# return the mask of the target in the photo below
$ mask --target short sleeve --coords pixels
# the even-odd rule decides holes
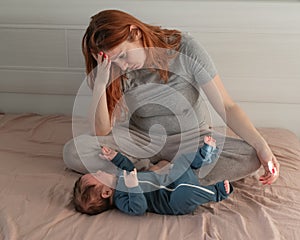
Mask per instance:
[[[181,53],[184,54],[185,61],[186,67],[189,73],[191,74],[195,81],[201,85],[206,83],[213,79],[217,74],[217,70],[211,58],[208,53],[202,45],[196,40],[191,36],[187,34],[183,34],[182,37],[181,49]]]

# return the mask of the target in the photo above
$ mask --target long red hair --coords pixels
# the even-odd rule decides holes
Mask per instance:
[[[178,50],[181,40],[181,32],[177,30],[162,29],[161,27],[151,25],[144,23],[127,13],[117,10],[104,10],[91,17],[90,23],[82,39],[82,51],[85,58],[86,69],[86,73],[88,76],[88,84],[91,89],[93,89],[96,74],[92,71],[97,67],[97,63],[92,54],[97,54],[101,51],[105,52],[116,47],[124,41],[132,39],[136,33],[134,30],[130,31],[130,26],[134,24],[141,33],[141,39],[144,47],[149,49],[145,65],[156,66],[154,71],[159,72],[161,78],[166,82],[168,81],[168,59],[165,54],[161,54],[163,52],[156,49],[165,49]],[[120,68],[113,64],[111,65],[110,78],[112,80],[106,91],[109,115],[112,116],[114,109],[120,98],[122,97],[121,84],[122,73]]]

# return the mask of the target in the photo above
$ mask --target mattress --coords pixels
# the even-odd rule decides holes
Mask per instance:
[[[126,215],[114,209],[95,216],[88,216],[75,212],[70,202],[73,185],[75,181],[80,175],[66,168],[62,159],[62,150],[65,143],[72,138],[71,125],[71,116],[55,115],[39,115],[30,113],[14,115],[10,114],[0,115],[0,190],[1,194],[0,207],[0,239],[31,239],[35,240],[58,239],[82,239],[86,240],[95,239],[121,240],[126,239],[160,240],[173,239],[187,240],[204,239],[281,239],[299,239],[300,231],[300,143],[295,134],[286,129],[272,128],[262,128],[258,129],[268,142],[281,165],[281,175],[274,185],[262,186],[258,180],[259,176],[263,173],[262,169],[253,175],[233,183],[235,191],[227,200],[217,203],[209,203],[199,207],[194,213],[181,216],[165,216],[152,213],[148,213],[142,216],[132,216]]]

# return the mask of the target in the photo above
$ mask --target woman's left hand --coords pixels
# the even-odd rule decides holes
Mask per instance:
[[[280,170],[280,165],[276,158],[270,149],[264,149],[263,150],[257,151],[257,153],[258,157],[262,164],[265,170],[265,173],[259,179],[263,185],[269,184],[267,185],[269,185],[275,182],[279,176]],[[273,165],[273,169],[269,169],[269,164],[268,166],[269,161],[271,161]]]

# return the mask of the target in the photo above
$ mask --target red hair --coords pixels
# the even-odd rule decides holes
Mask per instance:
[[[167,49],[178,50],[181,40],[181,35],[180,31],[176,30],[163,29],[158,26],[154,26],[144,23],[127,13],[117,10],[105,10],[91,17],[91,20],[82,40],[82,50],[85,58],[86,70],[86,74],[89,75],[88,80],[88,84],[91,89],[93,89],[95,77],[95,73],[91,71],[96,68],[97,63],[92,54],[97,54],[101,51],[105,52],[114,48],[125,41],[132,39],[137,34],[137,30],[141,32],[141,39],[144,47],[149,48],[148,57],[145,64],[149,66],[153,65],[157,68],[153,70],[158,72],[163,80],[167,82],[169,77],[168,70],[168,57],[157,49]],[[122,96],[121,85],[121,78],[125,78],[121,74],[121,69],[112,63],[110,74],[111,83],[106,89],[108,109],[111,118],[114,110],[117,103]],[[130,26],[133,25],[138,28],[130,30]]]

